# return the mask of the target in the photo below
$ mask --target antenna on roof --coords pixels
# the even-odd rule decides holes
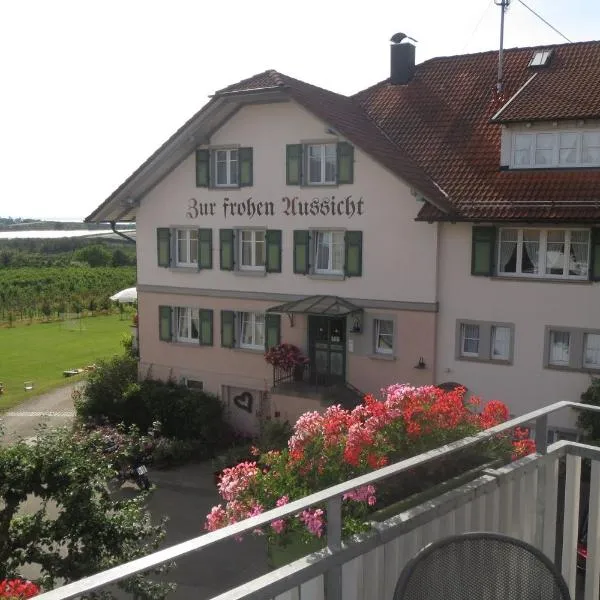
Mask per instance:
[[[504,26],[505,14],[510,4],[510,0],[494,0],[494,3],[501,8],[500,38],[498,62],[498,71],[496,88],[499,95],[503,92],[503,64],[504,42]]]

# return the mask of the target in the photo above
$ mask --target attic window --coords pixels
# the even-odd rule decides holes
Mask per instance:
[[[545,49],[543,50],[539,50],[535,51],[533,56],[528,66],[531,67],[538,67],[547,66],[550,58],[552,54],[552,49]]]

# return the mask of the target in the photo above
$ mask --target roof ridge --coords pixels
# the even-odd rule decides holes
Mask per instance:
[[[540,44],[533,46],[516,46],[508,48],[504,48],[503,50],[504,54],[513,52],[530,50],[534,51],[540,49],[553,49],[566,47],[579,46],[589,44],[598,44],[600,40],[587,40],[583,41],[567,43],[544,44]],[[470,57],[481,56],[491,54],[498,54],[498,49],[493,49],[476,52],[432,57],[416,65],[417,67],[436,61],[440,61],[463,58]]]

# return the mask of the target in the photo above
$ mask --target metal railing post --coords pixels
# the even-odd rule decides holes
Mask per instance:
[[[535,420],[535,433],[536,451],[540,454],[546,454],[548,445],[548,417],[546,413]]]
[[[600,592],[600,495],[600,462],[595,460],[591,460],[591,475],[589,499],[587,539],[587,551],[585,589],[585,600],[589,600],[598,599]]]
[[[331,553],[335,553],[341,551],[342,529],[342,516],[341,512],[342,500],[340,496],[329,498],[327,505],[327,542],[328,548]],[[337,565],[330,569],[326,574],[326,580],[327,600],[342,600],[342,565]]]
[[[562,564],[562,573],[569,588],[571,594],[574,599],[575,595],[576,579],[576,556],[579,520],[580,490],[581,464],[581,457],[567,454],[566,463],[565,499],[564,508],[563,535]]]

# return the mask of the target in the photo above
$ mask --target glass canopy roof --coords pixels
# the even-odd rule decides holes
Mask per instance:
[[[361,308],[348,301],[336,296],[316,295],[318,296],[309,296],[295,301],[289,302],[267,309],[267,312],[274,313],[300,313],[313,315],[334,316],[343,316],[351,313],[363,311]]]

